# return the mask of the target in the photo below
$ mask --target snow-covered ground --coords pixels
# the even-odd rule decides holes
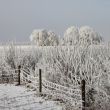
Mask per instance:
[[[37,92],[35,91],[31,91],[23,86],[15,86],[11,84],[12,85],[8,84],[0,84],[0,110],[62,110],[62,107],[61,106],[56,103],[58,102],[53,101],[49,101],[48,99],[48,101],[41,97],[38,97],[35,93]]]

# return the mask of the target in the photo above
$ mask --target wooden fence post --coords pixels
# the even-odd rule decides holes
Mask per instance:
[[[85,110],[85,80],[82,80],[81,84],[82,94],[82,110]]]
[[[19,65],[18,68],[18,85],[22,84],[20,82],[20,75],[21,69],[21,65]]]
[[[39,69],[39,93],[42,94],[42,76],[41,69]]]

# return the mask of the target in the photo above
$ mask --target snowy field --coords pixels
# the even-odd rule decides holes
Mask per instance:
[[[36,91],[31,91],[22,86],[16,86],[8,84],[0,84],[0,110],[62,110],[62,107],[61,106],[56,103],[58,102],[52,101],[47,101],[46,98],[38,97],[39,96],[35,95]]]

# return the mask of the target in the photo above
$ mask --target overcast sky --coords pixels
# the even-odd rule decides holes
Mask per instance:
[[[0,42],[3,42],[11,40],[15,40],[21,42],[29,41],[29,37],[33,29],[46,29],[51,30],[58,34],[62,36],[65,30],[69,27],[73,25],[78,27],[87,25],[91,27],[92,27],[103,36],[106,41],[110,40],[110,0],[0,0]]]

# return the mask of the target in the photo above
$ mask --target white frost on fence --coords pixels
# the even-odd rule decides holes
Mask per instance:
[[[67,87],[51,82],[47,80],[43,77],[42,80],[42,89],[43,89],[42,93],[46,94],[51,95],[54,97],[56,97],[66,101],[69,101],[73,106],[77,106],[76,105],[81,107],[81,92],[80,88],[81,90],[80,86],[77,86],[73,87],[74,89]],[[22,69],[21,74],[21,78],[23,82],[23,83],[27,84],[36,89],[37,89],[38,92],[39,84],[39,77],[35,77],[31,75],[27,72],[25,71],[27,70]]]

